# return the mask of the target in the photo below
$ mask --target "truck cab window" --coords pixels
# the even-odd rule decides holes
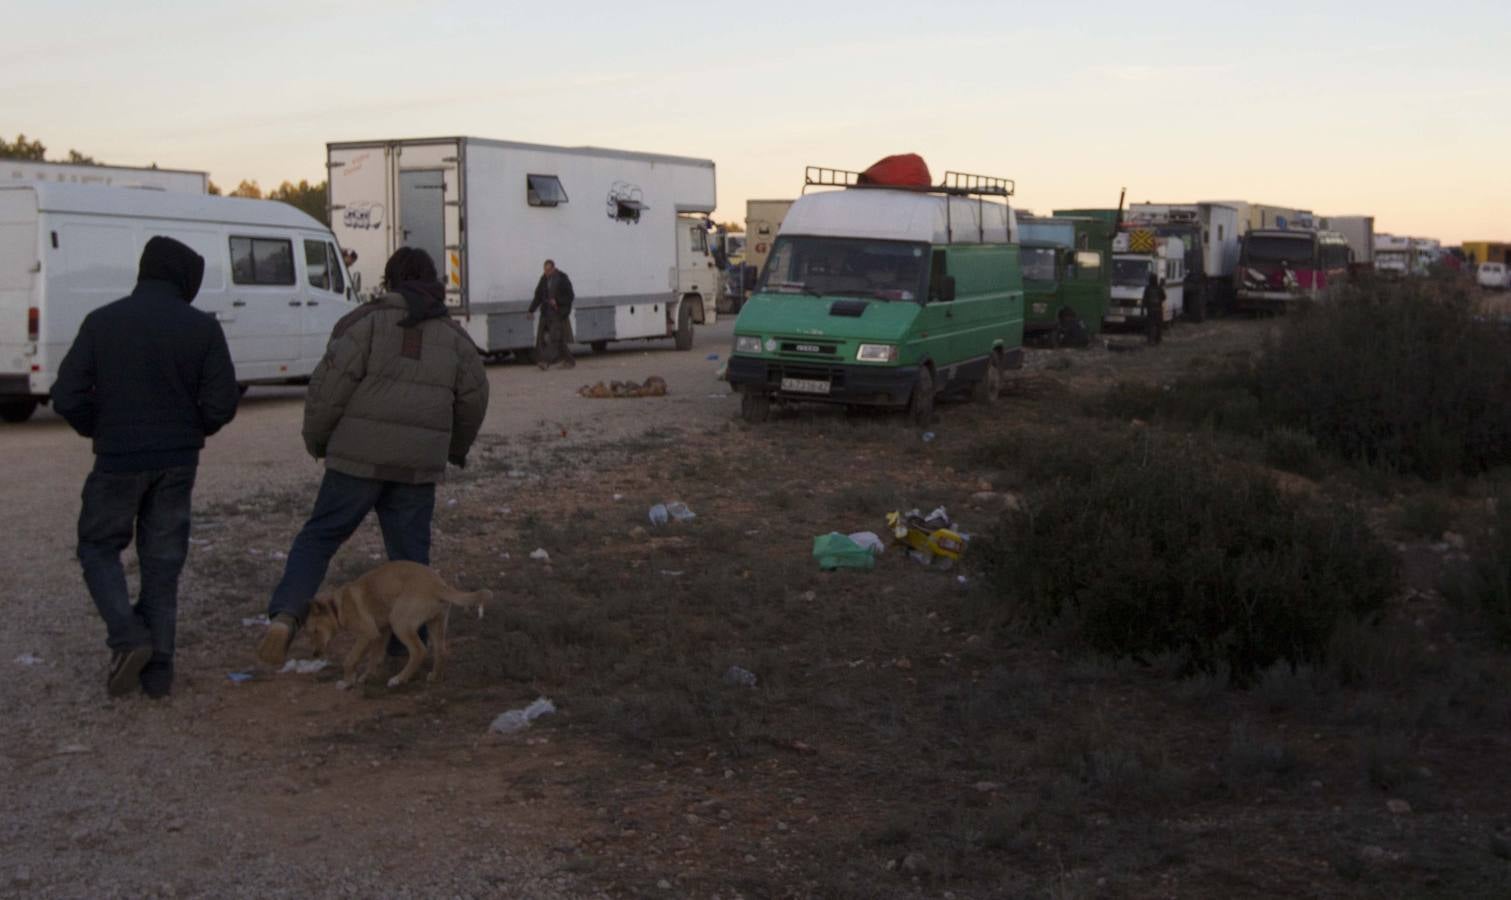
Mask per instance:
[[[324,242],[305,240],[304,245],[306,268],[306,277],[310,286],[321,290],[330,291],[330,272],[327,253]]]

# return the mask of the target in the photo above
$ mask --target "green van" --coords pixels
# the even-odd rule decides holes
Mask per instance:
[[[1057,213],[1054,217],[1022,217],[1020,243],[1025,295],[1025,336],[1047,338],[1051,346],[1083,346],[1101,331],[1111,294],[1109,257],[1111,249],[1113,224],[1098,217],[1064,216]]]
[[[810,168],[806,184],[845,188],[801,196],[787,213],[755,291],[740,312],[726,378],[742,394],[742,417],[753,422],[767,419],[773,401],[906,408],[915,424],[926,425],[933,417],[935,397],[942,393],[969,390],[980,403],[994,401],[1006,369],[1021,367],[1024,296],[1015,215],[1006,201],[1013,189],[1009,180],[947,172],[943,185],[921,189],[858,185],[856,172]]]

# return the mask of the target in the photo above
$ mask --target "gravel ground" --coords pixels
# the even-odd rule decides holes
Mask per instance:
[[[227,638],[236,621],[226,610],[224,574],[205,570],[192,552],[181,584],[179,681],[171,701],[105,699],[103,629],[87,597],[73,553],[79,491],[92,460],[88,444],[45,409],[29,423],[0,428],[7,464],[7,502],[20,525],[1,550],[7,628],[0,635],[0,694],[7,719],[1,740],[0,896],[587,896],[549,842],[562,824],[546,803],[512,803],[507,784],[478,788],[473,777],[452,783],[451,771],[472,768],[503,752],[515,766],[550,765],[548,748],[477,746],[438,750],[419,770],[406,748],[342,740],[343,707],[335,691],[308,692],[293,684],[240,694],[222,673],[250,665],[252,630]],[[569,443],[610,442],[643,434],[649,426],[716,425],[738,408],[715,375],[727,354],[731,322],[700,330],[693,352],[677,353],[661,342],[582,357],[575,371],[508,365],[491,366],[492,401],[483,436],[490,442],[546,434]],[[196,517],[270,493],[312,499],[322,468],[304,453],[300,436],[303,389],[253,388],[234,423],[211,440],[202,458],[195,498]],[[662,375],[671,387],[667,398],[587,401],[575,396],[580,384],[643,378]],[[428,715],[422,693],[398,715]],[[261,598],[236,596],[237,608],[256,607]],[[225,659],[226,647],[246,645],[239,658]]]

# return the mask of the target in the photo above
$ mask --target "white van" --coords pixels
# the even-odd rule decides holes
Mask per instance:
[[[181,241],[206,258],[204,280],[194,306],[222,322],[240,383],[293,383],[307,378],[322,356],[333,325],[356,304],[356,294],[331,231],[305,213],[279,202],[146,190],[59,184],[0,185],[0,419],[23,422],[49,394],[59,367],[86,314],[131,292],[136,280],[140,253],[151,236],[164,235]]]
[[[1484,288],[1503,289],[1511,285],[1508,281],[1508,269],[1506,264],[1501,262],[1485,262],[1478,265],[1476,276],[1478,284]]]

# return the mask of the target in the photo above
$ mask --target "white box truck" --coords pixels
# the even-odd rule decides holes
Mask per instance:
[[[141,251],[151,237],[162,234],[185,243],[206,259],[203,283],[194,305],[222,322],[240,383],[296,383],[307,378],[323,355],[332,327],[357,303],[334,236],[325,226],[292,206],[279,202],[171,192],[46,183],[15,185],[0,182],[0,420],[22,422],[48,397],[59,367],[84,318],[92,310],[129,294],[136,281]]]
[[[1212,202],[1182,203],[1131,203],[1124,225],[1152,228],[1158,237],[1179,237],[1185,247],[1184,309],[1186,316],[1195,321],[1204,321],[1210,310],[1224,310],[1231,307],[1234,275],[1238,263],[1242,225],[1240,211],[1232,205]]]
[[[357,251],[356,273],[366,291],[377,290],[385,262],[397,248],[408,245],[425,249],[435,260],[446,286],[449,306],[481,349],[491,354],[509,351],[528,358],[535,344],[535,321],[526,316],[545,259],[552,259],[571,278],[576,296],[572,313],[574,337],[600,351],[611,341],[673,337],[679,350],[691,348],[693,325],[714,321],[718,272],[708,251],[705,218],[716,206],[715,164],[708,160],[586,147],[560,147],[462,137],[329,143],[328,148],[330,218],[341,246]]]
[[[1319,230],[1338,232],[1346,238],[1353,255],[1351,270],[1373,270],[1375,241],[1374,217],[1361,215],[1319,217],[1318,221]]]
[[[4,159],[0,163],[0,184],[19,183],[54,183],[77,184],[124,188],[143,188],[175,192],[208,194],[209,177],[207,172],[143,167],[132,167]]]

